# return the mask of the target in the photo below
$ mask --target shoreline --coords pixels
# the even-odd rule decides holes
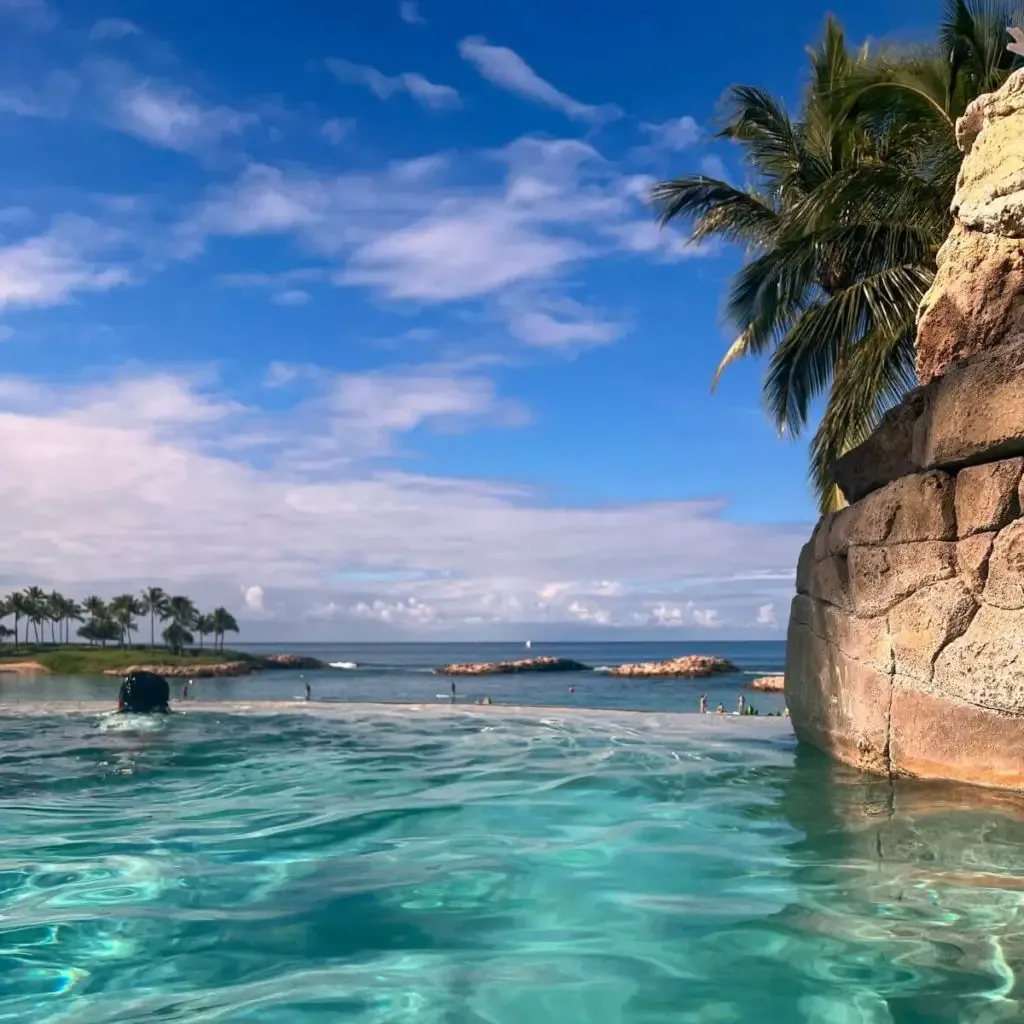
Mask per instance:
[[[608,709],[562,706],[450,703],[446,701],[431,703],[393,701],[307,701],[297,698],[291,700],[173,701],[171,718],[193,712],[272,716],[279,714],[310,714],[327,718],[341,718],[357,711],[380,715],[419,714],[435,717],[454,714],[486,717],[531,716],[541,720],[552,717],[611,720],[620,715],[635,721],[641,717],[654,723],[679,724],[711,729],[733,726],[746,727],[748,723],[758,722],[758,727],[792,735],[790,720],[784,717],[725,714],[625,709]],[[111,701],[35,701],[13,702],[0,701],[0,717],[69,717],[115,713]]]

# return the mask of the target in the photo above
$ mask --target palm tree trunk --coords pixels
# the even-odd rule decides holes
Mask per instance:
[[[155,609],[151,608],[151,647],[155,649]]]
[[[20,615],[16,610],[15,613],[15,636],[14,638],[15,648],[17,648],[19,640],[18,638],[19,630],[19,621]]]

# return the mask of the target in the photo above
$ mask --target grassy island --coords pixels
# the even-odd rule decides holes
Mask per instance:
[[[177,668],[230,666],[245,665],[252,671],[262,667],[260,659],[246,653],[232,650],[188,650],[173,652],[161,648],[141,647],[109,647],[70,644],[66,645],[28,645],[0,648],[0,674],[5,667],[38,665],[44,671],[62,674],[87,675],[102,675],[109,672],[120,672],[131,667],[156,666]]]

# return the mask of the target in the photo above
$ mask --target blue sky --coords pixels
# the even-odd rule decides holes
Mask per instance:
[[[782,635],[797,550],[813,519],[803,444],[779,441],[759,409],[760,365],[734,366],[712,396],[709,379],[730,337],[721,319],[723,288],[740,254],[656,229],[644,196],[654,179],[699,170],[743,180],[734,153],[708,135],[716,103],[730,82],[749,81],[794,98],[826,10],[816,2],[794,0],[766,24],[762,4],[694,5],[662,0],[596,4],[581,0],[196,2],[0,1],[0,496],[9,524],[0,535],[0,583],[112,593],[155,581],[240,610],[249,638],[758,637]],[[834,7],[853,38],[927,39],[939,3],[870,1]]]

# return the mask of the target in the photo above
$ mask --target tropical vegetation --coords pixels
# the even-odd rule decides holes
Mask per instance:
[[[156,647],[156,625],[164,626],[160,635],[169,652],[179,654],[199,637],[199,648],[203,649],[206,637],[212,637],[214,650],[223,650],[225,634],[240,632],[235,617],[221,606],[208,613],[201,613],[190,598],[180,595],[169,595],[161,587],[148,587],[140,595],[124,594],[106,600],[93,594],[80,603],[55,591],[48,593],[38,586],[32,586],[0,599],[0,641],[12,638],[14,643],[34,644],[71,645],[71,623],[81,623],[75,634],[89,645],[106,647],[109,642],[123,648],[131,644],[132,634],[138,632],[138,619],[148,619],[151,647]],[[13,620],[13,628],[4,624],[4,620]]]
[[[828,18],[821,41],[810,52],[810,74],[798,108],[791,112],[783,101],[757,86],[735,85],[727,92],[718,136],[740,146],[750,181],[744,188],[700,173],[657,183],[652,194],[662,222],[688,221],[695,241],[721,240],[744,247],[747,259],[730,284],[725,313],[738,335],[720,363],[712,387],[729,364],[743,357],[768,355],[763,400],[779,432],[795,437],[805,432],[820,400],[824,405],[810,448],[810,475],[823,512],[843,504],[831,472],[835,459],[867,437],[884,412],[915,385],[915,324],[917,307],[935,274],[936,254],[952,225],[950,209],[961,159],[955,137],[955,122],[974,98],[999,86],[1024,59],[1008,51],[1007,25],[1024,26],[1024,13],[1005,3],[949,0],[933,44],[917,48],[850,46],[839,23]]]

